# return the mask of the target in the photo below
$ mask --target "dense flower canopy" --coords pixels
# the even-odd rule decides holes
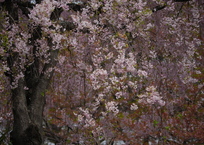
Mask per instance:
[[[186,2],[182,2],[162,0],[95,0],[75,2],[71,0],[52,1],[44,0],[40,3],[33,2],[27,15],[20,8],[18,22],[12,22],[13,18],[9,17],[9,13],[1,9],[0,21],[2,21],[0,28],[0,62],[0,92],[8,92],[19,87],[19,83],[22,79],[26,80],[22,87],[26,92],[32,94],[33,85],[37,85],[30,78],[39,78],[53,76],[45,95],[46,103],[44,111],[43,127],[46,140],[59,144],[112,144],[119,141],[125,144],[141,144],[145,143],[162,144],[175,144],[204,143],[203,112],[204,81],[203,76],[204,57],[203,50],[204,3],[200,0],[193,0]],[[6,119],[12,120],[11,114],[5,103],[0,103],[3,115],[0,119],[1,133],[6,132]],[[3,74],[10,76],[10,88]],[[166,6],[156,12],[154,9],[157,5]],[[8,101],[9,95],[1,96],[1,100]],[[32,69],[33,72],[29,72],[30,68],[35,68],[37,64],[37,70]]]

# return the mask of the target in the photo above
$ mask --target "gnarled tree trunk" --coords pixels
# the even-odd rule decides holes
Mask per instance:
[[[18,87],[12,90],[13,112],[14,117],[13,130],[11,133],[11,140],[13,144],[14,145],[39,145],[43,144],[43,132],[42,128],[43,116],[43,111],[45,103],[45,92],[52,76],[53,72],[53,71],[49,73],[45,71],[55,66],[56,64],[56,60],[58,52],[56,49],[55,51],[51,52],[50,59],[51,59],[50,63],[45,65],[43,70],[39,77],[38,76],[37,81],[36,83],[30,82],[28,82],[33,84],[34,85],[29,87],[29,90],[25,90],[25,85],[27,81],[25,78],[30,78],[27,76],[18,80]],[[33,91],[29,94],[28,91]],[[26,71],[25,74],[27,74]]]
[[[29,55],[32,55],[33,60],[32,64],[28,66],[20,66],[21,64],[20,52],[13,51],[11,47],[6,50],[7,54],[7,66],[9,67],[9,71],[5,73],[10,80],[11,86],[14,82],[18,84],[12,90],[12,101],[13,107],[12,105],[13,114],[14,118],[13,129],[11,133],[11,141],[13,145],[39,145],[43,144],[43,130],[42,126],[43,120],[43,111],[45,103],[45,93],[48,85],[53,74],[53,69],[56,64],[57,60],[58,50],[52,50],[52,43],[50,39],[47,39],[48,43],[50,49],[47,51],[49,62],[43,63],[45,64],[40,63],[38,56],[35,54],[39,51],[37,47],[34,46],[35,42],[42,37],[41,30],[40,26],[37,26],[33,32],[29,32],[32,37],[29,43],[32,43],[34,47],[32,51]],[[33,8],[33,5],[28,1],[23,1],[7,0],[1,3],[1,8],[8,12],[9,20],[10,25],[18,24],[19,20],[19,15],[18,11],[21,10],[24,15],[28,17],[29,12],[28,8]],[[16,74],[20,72],[23,76],[19,77],[21,78],[16,79]],[[35,2],[40,3],[40,0]],[[24,67],[25,69],[21,68]]]

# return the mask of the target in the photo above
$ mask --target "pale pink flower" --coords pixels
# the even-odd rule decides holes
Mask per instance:
[[[83,116],[79,114],[77,117],[79,122],[83,121],[84,116],[83,118]]]
[[[119,93],[118,91],[115,95],[117,100],[118,99],[121,98],[123,94],[121,91]]]
[[[138,74],[140,77],[145,76],[143,77],[147,77],[147,75],[148,75],[146,71],[140,70],[138,70]]]
[[[115,115],[119,113],[118,107],[117,104],[118,106],[117,102],[111,101],[112,102],[107,102],[105,106],[108,112],[109,111],[114,113],[114,115]]]
[[[132,104],[131,105],[130,109],[133,110],[137,110],[138,108],[138,106],[134,103]]]

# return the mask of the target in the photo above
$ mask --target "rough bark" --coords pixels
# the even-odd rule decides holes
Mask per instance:
[[[24,85],[24,80],[22,79],[19,80],[18,88],[12,90],[12,94],[13,112],[14,117],[13,130],[11,133],[11,139],[14,145],[17,144],[23,144],[23,140],[19,140],[23,135],[24,132],[28,127],[30,121],[26,104],[26,101],[25,90],[23,89]]]
[[[14,119],[13,125],[13,129],[11,133],[11,141],[13,145],[39,145],[43,144],[43,131],[42,127],[43,117],[43,111],[45,103],[45,93],[53,73],[53,71],[47,71],[53,68],[56,64],[57,57],[58,53],[58,50],[52,50],[52,44],[50,41],[50,49],[48,53],[50,54],[48,59],[50,60],[49,63],[44,64],[42,71],[40,71],[39,66],[39,60],[35,54],[38,50],[34,48],[34,52],[31,52],[34,58],[35,58],[33,64],[26,68],[26,70],[20,70],[24,75],[24,77],[19,79],[17,88],[12,89],[12,102],[13,106],[12,107]],[[21,9],[23,7],[28,10],[28,6],[30,8],[33,6],[27,5],[27,1],[21,1],[7,0],[1,3],[1,7],[5,8],[6,11],[8,11],[10,24],[18,23],[19,17],[18,13],[18,9]],[[20,60],[18,52],[14,52],[10,48],[8,52],[7,63],[11,71],[5,73],[9,78],[12,85],[15,79],[15,71],[21,68],[13,64],[20,64]],[[34,41],[41,38],[41,31],[40,27],[35,28],[38,35],[32,34],[32,42],[34,45]],[[30,90],[24,90],[26,85]],[[40,0],[36,2],[39,3],[42,1]],[[24,14],[27,15],[28,13]]]
[[[9,71],[5,72],[5,74],[10,80],[10,84],[11,84],[17,81],[18,84],[16,88],[12,90],[12,107],[14,120],[13,125],[13,129],[10,136],[11,141],[13,145],[39,145],[43,144],[43,130],[42,126],[43,120],[43,111],[45,103],[45,93],[53,74],[53,69],[56,65],[57,61],[58,50],[52,50],[52,38],[46,38],[50,48],[47,53],[49,56],[48,60],[50,60],[48,63],[42,64],[37,56],[37,55],[40,50],[34,45],[36,41],[42,39],[42,30],[40,25],[35,27],[33,31],[30,32],[32,38],[29,39],[29,43],[33,44],[34,46],[30,55],[32,55],[33,61],[31,65],[27,66],[21,66],[21,58],[20,52],[13,51],[12,48],[6,49],[7,55],[7,66],[9,67]],[[18,25],[22,15],[29,19],[29,9],[33,9],[35,4],[31,4],[29,0],[7,0],[5,1],[1,1],[0,6],[1,10],[4,10],[8,12],[9,20],[10,25],[14,24]],[[63,11],[62,8],[56,8],[52,13],[50,19],[53,21],[58,20],[61,12]],[[67,30],[71,30],[75,28],[74,24],[70,22],[63,22],[61,25]],[[17,80],[15,77],[19,72],[25,76]],[[80,9],[74,9],[77,8],[82,8],[75,4],[71,8],[77,11],[80,11]],[[36,4],[40,4],[42,0],[36,0]],[[21,11],[21,13],[17,12]]]
[[[47,71],[48,69],[53,68],[56,64],[56,60],[58,52],[59,51],[55,50],[51,52],[50,53],[50,59],[51,59],[50,63],[49,63],[45,65],[41,74],[38,79],[38,83],[32,83],[35,84],[32,88],[32,93],[27,93],[24,89],[25,84],[26,80],[22,77],[18,82],[18,87],[12,91],[13,111],[14,119],[13,130],[11,133],[11,140],[13,144],[14,145],[39,145],[43,144],[43,132],[42,128],[43,116],[43,111],[45,103],[45,92],[52,76],[53,72],[54,71],[48,72]],[[29,104],[27,100],[28,96],[30,98],[30,102]],[[27,95],[32,95],[30,96]]]

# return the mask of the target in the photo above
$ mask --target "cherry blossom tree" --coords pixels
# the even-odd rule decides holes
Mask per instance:
[[[55,8],[59,7],[61,3],[46,1],[44,1],[39,4],[34,5],[30,2],[18,1],[5,1],[2,5],[3,13],[5,9],[5,12],[3,16],[6,19],[2,25],[4,29],[2,31],[2,52],[3,70],[10,80],[14,118],[13,129],[11,133],[11,140],[13,144],[43,144],[42,132],[43,110],[45,102],[45,92],[53,73],[54,66],[56,65],[57,56],[59,49],[63,47],[66,42],[62,42],[66,35],[60,34],[60,26],[51,19],[51,14],[55,14]]]
[[[11,135],[12,144],[43,144],[44,139],[60,144],[146,144],[150,142],[154,144],[184,144],[203,143],[203,79],[203,29],[204,24],[203,9],[204,9],[202,0],[180,1],[151,0],[146,1],[142,0],[109,0],[73,1],[69,0],[63,1],[52,1],[48,0],[38,1],[7,1],[1,2],[1,43],[0,47],[1,65],[1,86],[6,85],[4,74],[9,78],[14,123]],[[1,87],[2,92],[10,89]]]
[[[56,88],[55,92],[57,97],[61,96],[60,101],[69,100],[68,106],[72,105],[71,110],[62,104],[57,104],[61,109],[57,111],[53,117],[49,116],[51,125],[56,121],[58,126],[64,126],[65,130],[64,134],[58,136],[65,136],[65,141],[72,143],[99,144],[105,142],[110,145],[115,141],[122,140],[127,144],[139,144],[151,142],[155,143],[172,144],[183,144],[203,142],[203,138],[198,134],[203,134],[202,125],[198,118],[202,119],[202,113],[197,113],[202,110],[202,96],[203,82],[196,79],[195,76],[199,77],[202,81],[202,71],[200,67],[202,64],[202,57],[201,50],[203,49],[202,38],[200,38],[202,21],[200,21],[202,8],[200,2],[193,1],[188,3],[184,3],[164,2],[160,1],[147,3],[140,1],[140,4],[128,1],[128,4],[124,2],[113,1],[101,4],[98,2],[94,5],[93,0],[90,5],[97,6],[101,12],[97,16],[97,20],[91,20],[96,23],[98,33],[85,34],[75,35],[79,38],[77,45],[75,39],[68,53],[61,60],[63,70],[59,68],[59,73],[64,74],[61,81],[58,76],[54,81],[53,88]],[[165,9],[152,13],[151,9],[158,5],[166,5]],[[53,100],[51,103],[52,112],[58,101]],[[190,123],[193,128],[190,132],[187,128],[186,122]],[[193,118],[189,118],[195,110],[199,110]],[[64,64],[68,64],[69,71],[64,68]],[[80,26],[79,17],[74,17]],[[68,63],[64,58],[71,56]],[[111,5],[111,10],[106,8],[107,5]],[[71,135],[67,138],[67,130]],[[131,11],[136,10],[136,14]],[[84,15],[80,19],[86,18]],[[70,71],[70,67],[75,69]],[[196,102],[192,102],[196,97]],[[88,14],[92,14],[87,10]]]

